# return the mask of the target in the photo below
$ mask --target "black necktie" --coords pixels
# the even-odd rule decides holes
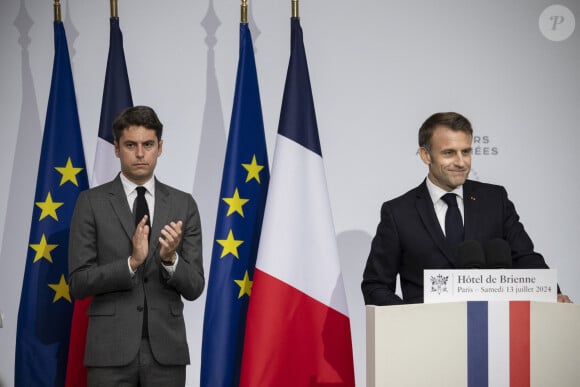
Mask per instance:
[[[461,215],[458,207],[456,195],[452,193],[443,195],[442,199],[447,203],[448,207],[445,218],[445,228],[446,240],[455,253],[457,246],[464,240],[464,229]]]
[[[142,220],[143,216],[147,215],[148,217],[146,225],[150,226],[150,218],[149,211],[147,203],[145,196],[146,188],[142,186],[136,187],[137,193],[137,197],[134,204],[134,210],[135,224],[136,226]]]
[[[150,216],[148,207],[147,202],[145,196],[146,188],[142,186],[136,187],[137,193],[137,197],[134,203],[134,210],[135,224],[136,226],[142,220],[143,216],[147,215],[148,217],[146,224],[150,227]],[[143,314],[143,318],[142,337],[148,337],[148,318],[147,301],[146,296],[144,300]],[[150,241],[151,230],[149,227],[149,239]]]

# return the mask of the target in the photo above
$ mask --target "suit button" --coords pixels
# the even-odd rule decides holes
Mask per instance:
[[[148,278],[144,278],[144,283],[147,283],[148,282]]]
[[[141,312],[144,310],[143,306],[139,305],[138,307],[137,305],[137,309],[140,313]]]

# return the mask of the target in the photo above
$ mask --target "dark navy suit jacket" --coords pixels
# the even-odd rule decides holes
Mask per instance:
[[[423,302],[423,269],[451,269],[459,267],[453,252],[447,246],[443,232],[437,219],[431,198],[425,181],[417,187],[397,198],[386,202],[382,205],[380,222],[371,245],[371,249],[363,276],[362,287],[365,303],[369,305],[386,305]],[[477,240],[483,245],[492,239],[501,238],[510,243],[513,268],[548,268],[542,256],[534,251],[533,243],[521,224],[513,203],[509,200],[506,190],[501,186],[467,180],[463,186],[465,240]],[[400,277],[403,300],[395,294],[397,273]]]

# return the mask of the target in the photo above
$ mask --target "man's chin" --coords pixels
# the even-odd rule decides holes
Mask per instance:
[[[140,173],[134,172],[136,173],[124,173],[125,176],[131,181],[137,184],[140,184],[149,180],[152,176],[151,174],[147,173]]]
[[[448,181],[448,186],[453,189],[454,189],[464,184],[467,179],[467,177],[465,176],[463,177],[457,177],[453,178]]]

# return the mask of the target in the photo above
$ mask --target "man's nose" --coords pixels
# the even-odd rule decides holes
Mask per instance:
[[[455,158],[456,165],[462,166],[465,165],[466,162],[465,155],[463,155],[460,151]]]
[[[143,157],[144,155],[144,147],[141,145],[137,145],[136,148],[136,156],[139,157]]]

